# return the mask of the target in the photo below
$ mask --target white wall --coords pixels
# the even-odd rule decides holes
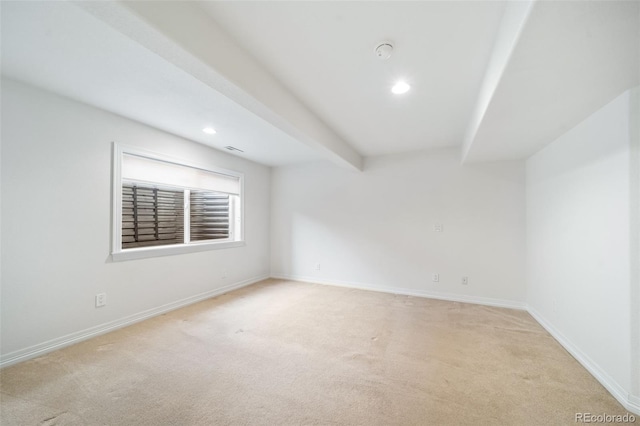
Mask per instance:
[[[630,258],[630,245],[638,235],[630,233],[631,220],[637,220],[638,210],[630,205],[631,169],[640,166],[630,155],[630,108],[631,92],[626,92],[552,143],[527,161],[527,299],[530,310],[538,319],[623,402],[631,391],[632,363],[639,363],[638,354],[632,355],[632,335],[631,310],[639,310],[638,301],[631,297],[633,286],[638,286],[630,278],[630,272],[639,260]]]
[[[2,264],[1,336],[3,361],[61,344],[110,323],[138,317],[146,310],[154,309],[221,288],[266,277],[269,272],[269,191],[270,169],[180,138],[112,114],[15,82],[2,80]],[[245,247],[115,263],[110,261],[111,209],[111,141],[144,148],[188,161],[235,170],[245,174]],[[94,295],[101,292],[107,292],[107,307],[94,308]],[[225,280],[221,278],[224,271],[229,275]]]
[[[396,292],[522,307],[525,299],[524,259],[525,229],[524,162],[509,162],[460,166],[459,149],[443,149],[429,152],[366,158],[364,171],[360,173],[343,170],[328,163],[316,163],[276,168],[272,172],[272,276],[379,289]],[[444,224],[444,233],[433,232],[435,223]],[[440,283],[432,282],[432,273],[440,273]],[[463,274],[469,277],[468,286],[460,285]],[[320,272],[314,268],[320,262]]]

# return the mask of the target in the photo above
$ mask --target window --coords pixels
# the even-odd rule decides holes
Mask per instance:
[[[133,182],[122,182],[122,249],[176,244],[184,243],[184,190],[164,189],[152,185]]]
[[[114,260],[125,260],[231,247],[242,245],[242,193],[243,178],[241,174],[225,170],[196,166],[138,149],[124,147],[114,144],[114,227],[112,256]]]

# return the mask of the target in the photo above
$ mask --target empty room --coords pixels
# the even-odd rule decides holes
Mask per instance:
[[[1,1],[0,425],[539,425],[640,423],[640,1],[277,1]]]

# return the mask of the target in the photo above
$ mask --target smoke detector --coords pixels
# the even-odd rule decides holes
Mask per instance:
[[[381,60],[387,60],[391,56],[393,49],[393,45],[389,42],[382,42],[377,45],[374,50],[376,56]]]

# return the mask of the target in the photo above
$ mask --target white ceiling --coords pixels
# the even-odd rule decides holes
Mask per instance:
[[[2,2],[2,74],[130,118],[177,135],[223,150],[225,146],[233,146],[246,152],[234,154],[272,166],[315,160],[323,158],[307,146],[302,144],[189,74],[72,4],[64,2]],[[206,135],[201,129],[210,125],[217,130],[217,135]]]
[[[320,2],[201,2],[201,6],[221,26],[331,127],[363,155],[367,156],[425,149],[434,147],[459,145],[465,131],[495,39],[504,6],[501,2]],[[381,62],[374,54],[374,48],[380,41],[391,41],[395,47],[392,58]],[[389,88],[401,77],[412,85],[411,91],[403,96],[392,95]]]
[[[513,10],[525,3],[477,1],[238,2],[2,2],[2,72],[5,76],[30,83],[216,148],[232,145],[245,150],[240,156],[272,166],[325,158],[358,170],[362,157],[447,146],[463,146],[462,156],[467,162],[526,158],[628,88],[640,84],[640,2],[535,2],[513,15]],[[373,47],[382,40],[395,44],[393,56],[385,63],[374,57]],[[394,97],[389,90],[394,80],[401,77],[413,84],[410,93]],[[200,132],[205,125],[213,125],[219,133],[212,137]]]
[[[466,161],[490,161],[526,158],[557,138],[624,91],[640,84],[640,1],[617,2],[581,1],[538,2],[531,12],[516,47],[506,67],[471,149],[467,154]]]

